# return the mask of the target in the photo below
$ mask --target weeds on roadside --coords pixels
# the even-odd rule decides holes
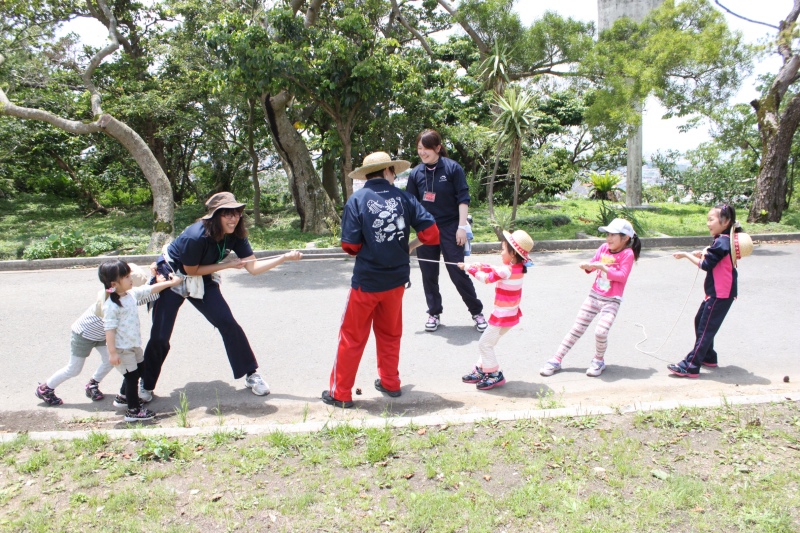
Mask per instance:
[[[190,424],[188,416],[189,408],[189,404],[188,399],[185,392],[181,390],[179,397],[179,406],[174,408],[177,418],[177,423],[179,427],[187,428],[190,427]]]

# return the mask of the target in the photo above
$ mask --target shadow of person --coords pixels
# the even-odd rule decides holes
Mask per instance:
[[[767,385],[773,383],[770,379],[755,375],[749,370],[736,366],[721,366],[716,368],[702,368],[701,373],[700,380],[707,380],[725,384],[740,385]]]
[[[480,333],[477,332],[473,326],[452,326],[440,325],[439,329],[435,332],[427,332],[425,331],[417,332],[417,334],[428,335],[434,335],[442,337],[446,339],[447,343],[456,346],[464,346],[476,342],[480,337]]]
[[[436,394],[425,391],[413,392],[414,384],[405,384],[401,388],[403,395],[397,398],[392,398],[386,395],[378,397],[362,400],[355,399],[355,407],[373,416],[416,417],[433,414],[441,411],[458,409],[464,407],[464,403],[460,401],[448,400]]]
[[[614,365],[606,365],[606,368],[601,375],[596,378],[604,382],[613,382],[623,380],[644,380],[649,378],[659,372],[659,370],[655,368],[634,368],[626,366]]]
[[[548,386],[541,383],[536,383],[517,380],[508,380],[503,386],[497,387],[487,390],[479,390],[475,389],[476,394],[485,394],[507,398],[536,400],[545,397],[553,396],[553,390]]]
[[[241,415],[250,418],[258,418],[273,414],[279,411],[277,407],[268,403],[271,395],[259,396],[252,394],[249,389],[233,387],[228,383],[218,380],[208,382],[189,382],[184,387],[171,391],[169,396],[154,395],[153,401],[147,404],[147,408],[159,413],[158,417],[163,419],[175,414],[176,410],[180,409],[181,393],[185,394],[190,411],[202,407],[207,415],[222,416],[229,414]]]

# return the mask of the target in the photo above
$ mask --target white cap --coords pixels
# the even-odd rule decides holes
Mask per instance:
[[[598,228],[600,232],[619,234],[623,234],[632,238],[635,234],[632,224],[623,218],[614,218],[607,226],[603,226]]]

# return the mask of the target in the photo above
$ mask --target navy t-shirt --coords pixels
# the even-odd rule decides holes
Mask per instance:
[[[245,258],[253,255],[253,251],[247,238],[240,239],[231,234],[226,235],[222,241],[216,242],[208,236],[202,221],[198,221],[185,229],[168,247],[168,252],[174,269],[179,269],[185,274],[183,265],[194,266],[212,265],[224,260],[233,250],[239,258]]]
[[[423,207],[432,214],[440,227],[459,221],[459,204],[470,204],[469,187],[462,167],[454,161],[445,157],[440,157],[433,171],[427,169],[424,163],[417,166],[410,173],[406,190],[422,203]],[[425,192],[435,193],[435,198],[432,202],[425,200]]]
[[[342,218],[342,242],[362,246],[356,257],[351,286],[366,292],[381,292],[390,290],[406,284],[410,277],[409,238],[409,227],[419,232],[432,226],[436,221],[413,196],[391,184],[384,178],[374,178],[367,181],[362,189],[354,193],[346,203]]]

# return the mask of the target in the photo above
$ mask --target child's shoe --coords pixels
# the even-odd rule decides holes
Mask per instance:
[[[540,375],[547,377],[552,375],[557,372],[561,370],[561,364],[558,360],[553,358],[547,361],[544,366],[540,370]]]
[[[668,365],[668,369],[671,373],[680,377],[695,378],[699,378],[699,367],[691,367],[686,365],[682,360],[680,363]]]
[[[470,373],[462,377],[462,382],[467,383],[478,383],[484,379],[486,375],[481,369],[476,366]]]
[[[124,419],[125,422],[133,422],[144,421],[153,419],[156,415],[156,413],[150,410],[141,407],[138,409],[133,409],[135,410],[128,409],[125,414]]]
[[[54,389],[50,388],[45,384],[39,384],[35,392],[36,396],[42,400],[50,406],[55,406],[62,405],[63,401],[55,395]]]
[[[489,390],[495,387],[501,386],[505,384],[505,380],[502,371],[496,371],[498,372],[488,373],[484,374],[484,379],[476,384],[476,388],[479,390]]]
[[[425,324],[425,330],[429,332],[433,332],[437,330],[440,324],[440,315],[429,315],[427,320]]]
[[[590,367],[586,370],[586,375],[592,377],[596,377],[600,376],[606,367],[604,360],[593,358],[592,362],[590,363]]]
[[[114,407],[123,408],[127,408],[127,397],[118,393],[112,403]],[[140,403],[142,404],[149,403],[140,396]]]
[[[93,401],[99,401],[104,399],[104,395],[99,389],[99,383],[93,379],[89,379],[91,380],[85,385],[85,395]]]
[[[480,313],[473,316],[472,318],[475,324],[476,329],[479,333],[485,331],[488,327],[488,323],[482,313]]]

